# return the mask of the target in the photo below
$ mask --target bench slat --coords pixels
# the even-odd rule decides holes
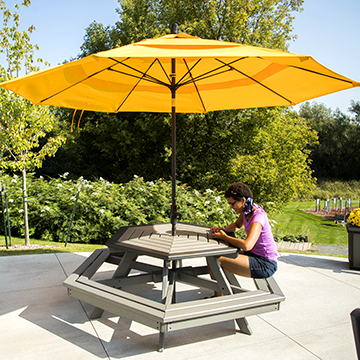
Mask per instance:
[[[117,304],[134,309],[139,313],[151,315],[159,317],[163,317],[161,323],[167,323],[228,313],[259,307],[266,305],[277,304],[285,299],[283,296],[267,293],[260,290],[216,298],[205,299],[196,301],[190,301],[164,306],[163,304],[118,289],[112,288],[102,284],[97,283],[82,276],[79,279],[76,275],[73,279],[66,282],[65,287],[81,289],[88,293],[96,295],[98,299],[103,299],[105,304],[107,300]],[[91,303],[102,308],[101,304],[96,304]]]
[[[86,259],[73,273],[80,275],[83,274],[86,269],[91,266],[96,259],[100,256],[103,251],[108,251],[108,249],[97,249],[87,258]]]
[[[258,315],[264,313],[271,312],[279,310],[279,303],[275,303],[273,304],[263,305],[255,307],[252,307],[226,313],[222,313],[218,314],[216,313],[203,317],[195,317],[187,319],[182,319],[178,321],[170,322],[165,323],[166,327],[166,331],[171,331],[184,329],[193,327],[206,325],[213,324],[225,321],[234,320],[243,320],[249,316]],[[248,328],[240,329],[241,332],[245,332],[250,335],[252,331]]]
[[[201,325],[209,324],[227,320],[240,318],[265,312],[274,311],[279,309],[279,303],[284,299],[280,296],[259,291],[255,291],[256,295],[250,293],[246,294],[239,294],[223,297],[228,298],[226,301],[214,298],[193,302],[188,302],[177,304],[171,304],[167,306],[117,289],[106,289],[106,294],[104,294],[103,286],[83,277],[80,281],[68,281],[67,285],[70,290],[70,295],[76,298],[87,302],[117,315],[125,317],[156,329],[162,329],[162,331],[167,331]]]
[[[160,325],[163,321],[164,310],[158,309],[144,305],[110,293],[105,296],[103,291],[93,287],[91,288],[80,282],[76,282],[70,285],[66,285],[69,287],[69,295],[75,298],[86,302],[98,308],[108,311],[113,314],[125,317],[128,319],[136,321],[140,323],[156,329],[160,329]]]
[[[256,291],[255,297],[253,292],[239,294],[223,297],[225,298],[229,297],[229,300],[217,300],[214,298],[196,301],[197,304],[191,304],[191,302],[187,302],[179,304],[173,304],[169,307],[166,310],[164,321],[168,323],[172,322],[181,321],[188,319],[198,318],[229,313],[240,312],[241,310],[254,309],[266,305],[277,304],[285,299],[284,298],[274,294],[270,294]]]

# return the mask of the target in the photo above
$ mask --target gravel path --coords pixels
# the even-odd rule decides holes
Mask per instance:
[[[315,250],[317,254],[336,255],[348,255],[348,246],[346,245],[313,245],[311,250]]]
[[[312,254],[319,255],[327,255],[344,256],[348,256],[348,245],[316,245],[309,243],[298,243],[286,242],[282,241],[277,243],[277,248],[279,252],[283,251],[292,252],[292,251]]]
[[[9,249],[31,249],[48,248],[58,248],[61,246],[49,245],[43,245],[31,244],[27,246],[26,245],[18,244],[16,245],[8,246]],[[0,248],[0,250],[5,249],[6,249],[6,245],[1,245]]]

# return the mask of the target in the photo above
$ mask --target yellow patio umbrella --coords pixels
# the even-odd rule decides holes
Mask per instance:
[[[293,54],[288,52],[214,40],[203,39],[173,30],[171,34],[158,38],[144,40],[136,43],[91,55],[82,59],[26,75],[0,84],[0,87],[10,90],[38,105],[51,105],[76,109],[105,112],[135,111],[144,112],[172,112],[172,193],[171,222],[175,233],[177,215],[175,182],[176,176],[176,112],[189,113],[202,113],[218,110],[290,105],[327,94],[354,87],[360,84],[330,70],[314,60],[311,56]]]

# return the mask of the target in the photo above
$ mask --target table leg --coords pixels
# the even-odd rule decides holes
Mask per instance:
[[[170,264],[171,262],[167,260],[164,260],[163,271],[162,290],[162,302],[165,303],[168,289],[169,281],[169,270]]]
[[[175,272],[171,272],[169,276],[169,282],[167,290],[166,296],[163,300],[163,301],[167,307],[168,306],[173,302],[175,290]]]
[[[172,299],[172,303],[176,303],[176,280],[175,282],[176,276],[176,271],[178,263],[180,263],[180,268],[182,265],[182,260],[178,261],[179,260],[173,260],[172,262],[172,266],[173,282]]]
[[[225,276],[226,276],[232,286],[233,285],[238,287],[242,287],[241,286],[234,274],[225,269],[224,270]]]
[[[129,252],[125,252],[124,256],[123,257],[113,275],[112,278],[122,277],[123,276],[127,276],[131,270],[131,265],[132,261],[136,260],[136,259],[138,255],[135,253]],[[90,319],[94,319],[101,318],[102,315],[104,311],[103,309],[96,307],[95,307],[90,315]]]
[[[138,256],[138,254],[131,252],[127,251],[124,255],[117,269],[116,270],[113,275],[113,278],[122,277],[126,276],[130,273],[132,261],[136,260],[136,259]]]
[[[220,290],[224,295],[232,295],[233,293],[230,283],[226,276],[224,271],[221,267],[216,257],[207,257],[207,261],[214,276],[218,284],[219,284]],[[246,334],[251,335],[252,333],[250,326],[245,317],[244,318],[236,319],[235,320],[238,325],[241,332]],[[229,274],[230,280],[234,285],[239,286],[239,284],[234,274],[227,272]]]
[[[101,318],[102,315],[104,311],[103,309],[96,307],[95,307],[89,316],[90,319],[92,320],[96,319]]]
[[[230,283],[229,282],[225,275],[224,271],[221,267],[216,257],[214,256],[210,256],[212,257],[207,257],[207,262],[219,286],[219,291],[225,295],[228,295],[233,294]]]
[[[172,270],[169,274],[169,269],[171,261],[164,260],[163,274],[162,295],[162,302],[167,306],[176,301],[175,295],[176,291],[175,290],[175,286],[176,282],[175,282],[177,262],[176,260],[172,261]],[[164,349],[165,333],[162,329],[160,329],[159,338],[159,352],[163,352]]]
[[[252,335],[253,332],[246,318],[244,317],[245,318],[235,319],[235,320],[238,325],[240,332],[241,332],[248,335]]]
[[[163,352],[164,348],[165,333],[161,331],[160,330],[159,337],[159,347],[158,351],[161,352]]]

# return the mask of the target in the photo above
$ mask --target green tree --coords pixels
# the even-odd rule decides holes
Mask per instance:
[[[159,0],[155,1],[141,0],[119,0],[119,21],[113,26],[104,26],[95,22],[87,28],[80,57],[114,46],[124,45],[150,37],[160,36],[169,32],[169,25],[175,22],[179,23],[179,30],[201,37],[232,41],[273,48],[286,49],[289,41],[296,37],[292,32],[292,22],[297,11],[301,11],[302,0],[293,1],[277,0],[239,0],[219,1]],[[229,181],[244,179],[236,163],[242,160],[241,156],[249,156],[247,147],[259,145],[252,139],[259,139],[267,131],[271,134],[272,127],[266,124],[277,124],[276,139],[286,138],[292,123],[296,124],[297,134],[292,140],[294,148],[298,147],[299,151],[293,151],[291,163],[294,168],[294,174],[289,170],[279,174],[280,165],[274,169],[272,183],[276,183],[283,188],[286,183],[284,176],[290,177],[291,189],[301,188],[304,181],[304,190],[311,187],[311,176],[306,159],[308,155],[303,145],[307,141],[312,142],[312,133],[303,121],[297,120],[295,115],[284,109],[241,110],[221,111],[204,114],[177,114],[177,150],[178,180],[197,188],[215,187],[220,189],[226,187]],[[106,177],[110,181],[127,181],[135,174],[142,176],[147,180],[153,180],[160,177],[168,179],[170,175],[171,136],[169,115],[136,113],[118,114],[84,113],[80,128],[80,134],[72,135],[74,140],[66,145],[83,169],[91,169],[91,173]],[[266,142],[274,159],[280,160],[280,152],[276,153],[277,143],[269,137]],[[263,162],[270,161],[265,151],[257,151]],[[298,194],[290,189],[286,192],[286,200]],[[268,180],[264,171],[262,180],[258,174],[259,183]],[[71,114],[63,115],[69,125],[71,121]],[[267,189],[270,195],[275,191],[270,185]],[[258,192],[265,199],[263,187]],[[259,161],[251,165],[262,166]],[[251,155],[255,156],[257,147]],[[301,175],[294,176],[296,171]]]
[[[110,26],[105,26],[94,21],[86,28],[86,33],[84,37],[84,41],[80,48],[81,52],[79,56],[80,58],[85,57],[94,53],[111,49],[116,47],[121,46],[121,42],[118,36]]]
[[[355,102],[354,100],[351,100],[350,105],[351,105],[349,109],[348,110],[353,114],[352,121],[358,125],[360,125],[360,101]]]
[[[142,40],[146,38],[158,37],[165,34],[168,27],[169,29],[169,24],[164,25],[160,21],[161,12],[165,11],[165,7],[162,1],[156,0],[152,1],[148,0],[118,0],[120,8],[116,9],[120,17],[120,19],[111,30],[116,34],[120,41],[121,45],[124,45]]]
[[[171,146],[171,117],[163,114],[141,113],[128,113],[108,114],[93,112],[84,112],[78,129],[74,123],[74,131],[70,133],[70,125],[73,115],[73,111],[65,109],[57,109],[57,115],[61,117],[66,124],[69,132],[66,145],[59,152],[56,158],[56,168],[49,158],[45,162],[42,175],[54,176],[69,171],[72,176],[83,176],[88,179],[103,177],[110,181],[121,183],[130,181],[134,175],[140,174],[148,180],[163,178],[165,173],[167,179],[171,171],[171,162],[166,161],[168,156],[166,149]],[[76,122],[80,118],[76,116]]]
[[[25,233],[25,245],[30,244],[29,237],[27,213],[26,171],[41,167],[42,163],[46,156],[53,156],[64,141],[64,137],[60,136],[52,137],[47,137],[46,141],[42,140],[55,126],[56,120],[49,108],[37,106],[4,89],[0,89],[0,152],[1,156],[0,167],[15,172],[21,171],[23,182],[23,197]],[[0,77],[1,81],[9,80],[23,72],[27,73],[38,69],[34,64],[34,51],[38,48],[30,43],[30,34],[36,29],[32,26],[22,32],[19,28],[20,24],[19,4],[14,5],[15,11],[11,12],[6,6],[4,1],[0,1],[0,6],[3,16],[3,27],[0,32],[0,53],[4,55],[7,65],[6,69],[0,65]],[[21,6],[30,7],[30,0],[24,0]]]
[[[120,7],[117,11],[120,16],[120,21],[116,23],[116,28],[119,32],[122,44],[135,42],[147,37],[153,37],[162,35],[169,31],[170,23],[178,23],[180,31],[199,37],[229,41],[259,46],[282,49],[287,49],[289,40],[293,40],[296,36],[292,34],[292,22],[294,18],[294,12],[301,11],[304,0],[183,0],[118,0]]]
[[[296,112],[286,108],[255,109],[242,125],[243,131],[239,130],[239,135],[246,146],[242,148],[238,155],[231,161],[233,181],[240,178],[252,188],[254,193],[264,204],[268,202],[278,204],[284,203],[295,198],[300,198],[313,190],[315,181],[312,177],[307,147],[317,142],[317,135]]]
[[[360,175],[360,167],[358,161],[358,150],[360,146],[360,132],[359,113],[360,103],[352,101],[350,109],[354,116],[345,115],[339,110],[333,111],[322,104],[312,103],[306,103],[301,106],[299,112],[300,116],[304,118],[311,128],[318,132],[319,143],[309,146],[310,156],[312,162],[311,166],[314,171],[316,177],[321,180],[351,180],[358,179]]]
[[[119,6],[116,10],[120,18],[113,26],[105,26],[94,21],[87,28],[79,57],[87,56],[93,53],[136,42],[148,38],[162,36],[169,32],[171,23],[179,23],[179,31],[204,38],[235,42],[257,46],[287,50],[289,45],[289,41],[296,39],[296,35],[292,33],[293,27],[294,13],[302,11],[303,0],[169,0],[118,0]]]

